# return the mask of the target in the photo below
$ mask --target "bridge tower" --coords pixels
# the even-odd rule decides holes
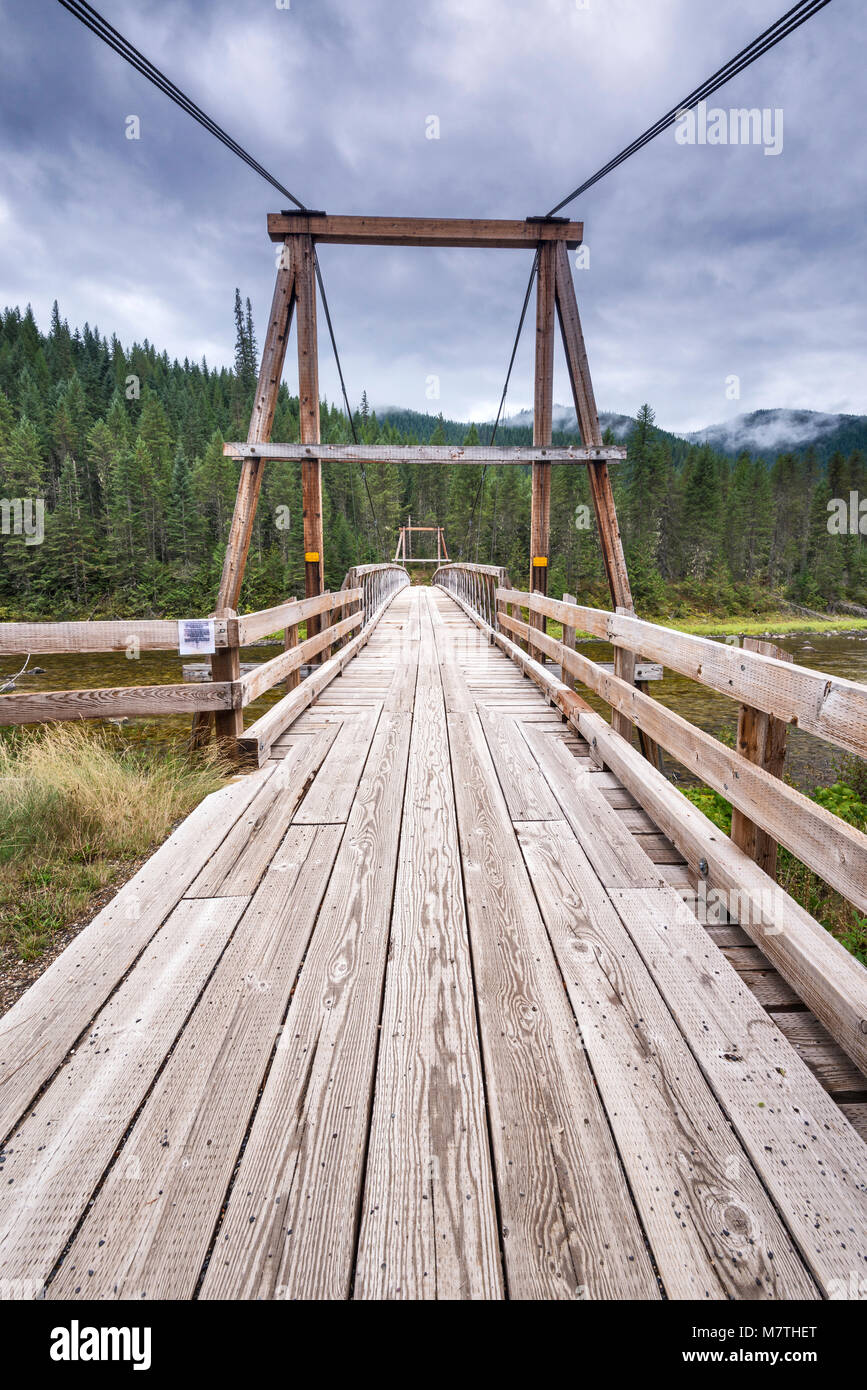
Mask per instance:
[[[305,580],[305,596],[312,597],[323,591],[322,461],[329,458],[379,462],[531,464],[532,472],[530,590],[547,594],[549,561],[551,470],[553,461],[586,465],[606,574],[614,608],[631,613],[634,609],[608,470],[608,461],[625,458],[625,449],[603,445],[568,253],[581,245],[584,224],[553,216],[511,220],[330,216],[322,212],[288,210],[268,216],[268,236],[282,246],[246,445],[226,445],[226,452],[242,460],[238,492],[226,551],[215,615],[232,616],[237,609],[266,458],[281,458],[301,461]],[[526,250],[538,255],[536,306],[533,450],[460,446],[321,446],[320,439],[315,247],[316,243],[379,246],[453,247]],[[552,422],[555,319],[559,324],[583,447],[564,450],[552,449]],[[293,316],[297,324],[297,353],[301,443],[276,446],[269,442]],[[212,659],[213,680],[236,680],[237,673],[226,666],[238,658],[217,653]],[[218,732],[232,737],[240,732],[240,710],[217,715]],[[631,681],[633,660],[624,649],[617,649],[618,674]],[[318,619],[310,621],[310,633],[318,632]]]

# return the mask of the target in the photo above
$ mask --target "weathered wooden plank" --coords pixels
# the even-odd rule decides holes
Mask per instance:
[[[623,827],[629,838],[610,836],[610,816],[616,814],[596,786],[594,774],[584,769],[559,740],[544,737],[531,728],[520,731],[516,728],[516,734],[525,740],[560,809],[556,819],[566,818],[578,841],[588,854],[592,845],[594,870],[605,888],[659,887],[666,881],[650,857],[637,854],[632,835]]]
[[[488,707],[479,706],[478,711],[496,770],[512,821],[543,821],[559,819],[562,813],[525,741],[515,731],[513,719]]]
[[[632,893],[628,890],[613,890],[614,904],[640,950],[696,1056],[821,1289],[827,1294],[834,1281],[867,1257],[867,1148],[852,1130],[831,1097],[749,993],[685,906],[677,913],[668,889]]]
[[[800,1009],[804,1003],[799,996],[776,970],[769,969],[758,971],[743,972],[740,977],[760,1004],[766,1009],[796,1007]]]
[[[268,609],[239,616],[239,646],[251,645],[280,630],[306,621],[308,617],[331,611],[336,607],[349,603],[362,601],[363,592],[359,587],[333,593],[328,592],[303,600],[291,600]]]
[[[281,1038],[244,1151],[226,1213],[202,1287],[201,1297],[348,1297],[350,1288],[365,1146],[378,1035],[378,1026],[412,717],[406,710],[385,710],[381,718]]]
[[[779,1010],[771,1015],[782,1033],[787,1037],[802,1059],[821,1082],[824,1088],[833,1096],[867,1095],[867,1079],[837,1044],[821,1023],[808,1010],[803,1012]]]
[[[20,725],[44,722],[118,718],[159,717],[166,714],[231,710],[234,706],[235,694],[230,681],[213,681],[202,685],[171,684],[136,687],[121,687],[85,690],[45,691],[0,695],[0,725]]]
[[[388,464],[492,466],[525,465],[541,462],[561,464],[586,464],[594,462],[620,462],[626,459],[628,450],[623,446],[598,444],[593,446],[561,445],[534,446],[430,445],[348,445],[290,442],[259,442],[247,444],[237,441],[224,443],[224,455],[238,459],[262,458],[290,461],[317,460],[323,462],[352,462],[368,464]]]
[[[517,834],[553,945],[634,1198],[668,1297],[680,1299],[818,1298],[818,1294],[773,1207],[632,942],[567,822],[521,825]]]
[[[474,966],[507,1281],[511,1298],[627,1297],[653,1299],[660,1296],[636,1216],[568,1002],[477,716],[471,709],[461,709],[460,676],[449,661],[446,639],[440,648],[467,907]]]
[[[854,1103],[841,1103],[840,1108],[861,1138],[867,1143],[867,1102],[858,1102]]]
[[[193,898],[226,897],[253,893],[268,867],[311,783],[322,766],[340,728],[336,723],[303,742],[295,744],[234,825],[188,889],[186,896]]]
[[[0,1138],[6,1136],[44,1084],[48,1080],[213,853],[273,773],[269,768],[229,785],[206,798],[0,1020]]]
[[[717,1097],[783,1217],[803,1257],[823,1292],[856,1261],[867,1259],[867,1148],[851,1129],[830,1097],[744,986],[728,962],[675,891],[668,887],[611,887],[610,898]],[[597,796],[599,815],[608,814],[611,841],[619,839],[622,856],[643,855],[615,813]],[[583,845],[596,869],[596,844]],[[597,795],[581,783],[582,802]],[[525,731],[535,749],[538,738]]]
[[[54,654],[125,651],[134,659],[140,651],[157,650],[178,651],[178,622],[173,620],[119,620],[113,621],[59,622],[34,623],[26,622],[0,622],[0,656],[23,654]],[[225,620],[214,620],[215,643],[219,647],[230,645],[230,623]]]
[[[338,215],[286,211],[268,215],[268,234],[274,242],[299,234],[306,234],[322,244],[353,244],[518,249],[534,249],[539,242],[562,242],[567,249],[575,249],[583,240],[583,223],[566,221],[460,218],[439,218]]]
[[[420,659],[393,910],[380,1043],[354,1291],[356,1298],[446,1299],[503,1297],[503,1284],[471,966],[444,705],[429,615],[422,613]]]
[[[87,1207],[94,1190],[117,1149],[130,1122],[248,903],[245,897],[204,902],[181,902],[148,946],[140,961],[101,1011],[81,1045],[7,1142],[0,1195],[0,1258],[5,1278],[45,1281]]]
[[[344,720],[331,745],[325,759],[293,819],[296,824],[316,824],[343,823],[348,819],[383,704],[379,702],[371,706],[359,706],[354,715]]]
[[[119,1298],[192,1298],[257,1097],[311,933],[341,837],[341,827],[290,827],[135,1125],[48,1292],[53,1297]]]

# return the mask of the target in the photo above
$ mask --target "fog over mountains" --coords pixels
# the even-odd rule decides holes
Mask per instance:
[[[752,454],[775,456],[780,453],[801,451],[811,445],[820,446],[823,455],[836,446],[840,436],[840,448],[853,447],[850,438],[854,430],[867,442],[867,416],[822,413],[808,410],[771,409],[751,412],[688,434],[665,430],[662,422],[656,421],[661,430],[694,444],[709,444],[719,453],[735,456],[745,449]],[[600,419],[603,429],[609,428],[618,440],[627,437],[633,423],[630,416],[601,412]],[[553,428],[566,431],[578,428],[574,407],[555,405],[553,409]],[[533,415],[530,409],[508,417],[504,423],[509,428],[532,427]]]
[[[657,426],[661,433],[673,439],[696,445],[708,444],[721,454],[734,457],[743,451],[771,460],[781,453],[800,453],[812,446],[823,461],[838,450],[846,455],[856,448],[867,450],[867,415],[838,414],[788,409],[769,409],[742,414],[692,433],[669,432],[658,419]],[[424,441],[436,424],[436,417],[387,407],[377,410],[378,416],[409,427]],[[634,422],[630,416],[602,411],[600,420],[603,430],[610,429],[616,440],[621,441],[629,435]],[[555,434],[578,433],[574,407],[556,404],[553,408],[553,430]],[[509,438],[512,431],[532,431],[533,411],[525,408],[501,421],[499,433]],[[463,422],[445,421],[445,429],[450,442],[469,426]],[[482,442],[486,442],[491,423],[477,425]]]

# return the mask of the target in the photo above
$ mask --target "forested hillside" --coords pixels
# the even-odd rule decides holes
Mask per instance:
[[[146,341],[128,349],[87,326],[71,332],[55,307],[47,333],[41,332],[30,310],[8,309],[0,315],[0,498],[45,498],[45,543],[27,546],[24,536],[0,534],[0,617],[205,614],[214,604],[239,467],[221,454],[224,439],[245,438],[256,380],[257,350],[250,308],[235,295],[235,370],[173,360]],[[656,431],[650,407],[642,407],[629,439],[630,464],[611,468],[637,605],[647,615],[767,611],[779,595],[818,609],[841,597],[867,603],[867,552],[863,536],[828,534],[828,500],[867,495],[867,465],[859,449],[821,462],[813,451],[761,460],[742,453],[736,460]],[[482,471],[466,467],[360,467],[334,464],[324,467],[326,581],[337,588],[350,565],[392,556],[398,527],[409,513],[417,524],[445,524],[451,556],[507,565],[515,583],[525,585],[529,538],[529,472],[510,467]],[[241,606],[258,608],[303,591],[300,471],[294,464],[270,463],[266,472]],[[582,467],[553,469],[550,590],[608,602]],[[364,399],[355,421],[359,438],[367,442],[479,441],[477,429],[394,411],[381,423]],[[298,439],[298,400],[282,387],[274,424],[274,439]],[[321,404],[323,442],[349,441],[348,421],[333,405]],[[501,443],[523,442],[526,431],[504,432]]]

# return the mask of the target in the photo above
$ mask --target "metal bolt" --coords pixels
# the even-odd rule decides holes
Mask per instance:
[[[698,867],[702,878],[706,878],[708,874],[708,862],[704,859],[700,859]]]

